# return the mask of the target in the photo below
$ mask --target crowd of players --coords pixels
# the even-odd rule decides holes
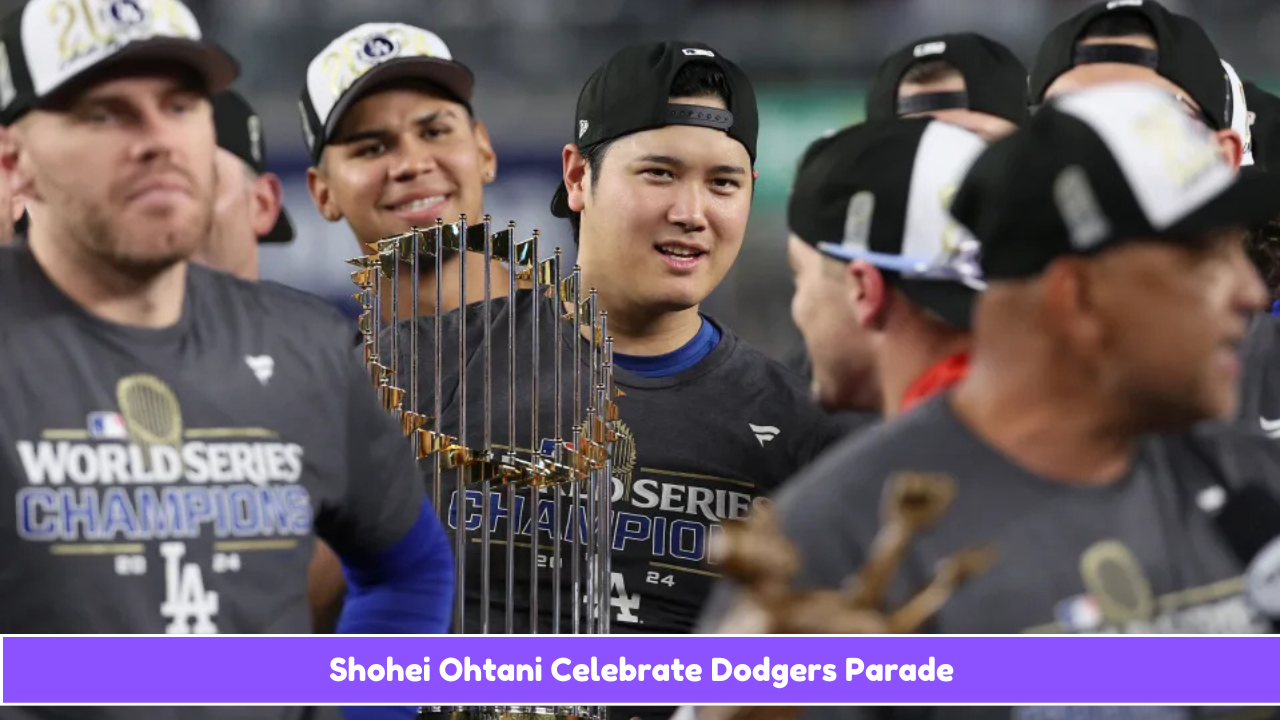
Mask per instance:
[[[734,62],[703,42],[647,43],[620,49],[585,81],[551,206],[575,241],[584,287],[597,288],[614,343],[622,451],[614,455],[612,632],[717,632],[736,590],[717,584],[707,551],[720,523],[770,501],[803,559],[802,587],[839,587],[871,552],[884,484],[910,472],[948,476],[959,490],[954,508],[905,558],[893,595],[909,597],[942,558],[977,543],[994,546],[1000,560],[939,613],[934,632],[1270,632],[1280,614],[1280,383],[1274,298],[1280,197],[1280,99],[1239,78],[1199,25],[1151,0],[1110,0],[1070,18],[1049,33],[1030,71],[1004,46],[972,33],[920,38],[885,60],[868,95],[867,122],[817,138],[800,160],[788,211],[787,251],[796,286],[791,312],[805,344],[794,369],[766,358],[698,308],[730,270],[745,236],[754,183],[758,117],[752,83]],[[476,611],[452,629],[455,566],[444,526],[463,514],[433,505],[401,430],[376,400],[346,321],[324,302],[257,277],[257,244],[293,239],[277,177],[268,172],[259,118],[231,88],[239,70],[178,0],[30,0],[3,22],[0,67],[0,204],[18,225],[11,247],[0,251],[0,547],[0,633],[430,633],[479,630]],[[347,222],[361,246],[440,219],[479,218],[500,162],[472,104],[474,77],[435,33],[402,23],[359,25],[323,48],[308,66],[300,101],[313,204],[328,222]],[[431,339],[438,295],[447,327],[492,325],[501,343],[513,313],[520,337],[584,343],[568,323],[529,324],[535,307],[553,319],[561,308],[527,288],[478,306],[486,271],[502,296],[509,268],[449,257],[420,279],[417,308],[384,321]],[[525,423],[537,406],[548,437],[569,437],[547,383],[525,375],[513,398]],[[552,522],[539,501],[486,518],[495,533]],[[458,367],[445,367],[444,430],[457,416]],[[545,601],[514,630],[546,632],[555,622]],[[496,584],[517,583],[522,610],[537,589],[496,567]],[[403,275],[398,306],[411,306],[413,276]],[[668,717],[671,708],[634,708],[626,716]],[[424,384],[419,411],[432,416],[436,399]]]

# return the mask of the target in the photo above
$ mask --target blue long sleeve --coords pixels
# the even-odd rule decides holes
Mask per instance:
[[[394,635],[439,634],[448,633],[452,616],[455,582],[453,557],[447,537],[429,501],[424,500],[418,520],[405,536],[393,547],[375,555],[345,554],[341,556],[348,589],[337,630],[338,634],[381,634]],[[411,720],[416,714],[416,707],[343,707],[346,720]]]

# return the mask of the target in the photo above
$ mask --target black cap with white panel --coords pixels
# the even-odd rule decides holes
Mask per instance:
[[[438,35],[424,29],[401,23],[366,23],[349,31],[330,43],[309,63],[300,102],[304,138],[313,160],[317,162],[343,115],[353,104],[370,91],[389,82],[411,80],[429,83],[450,99],[470,108],[474,82],[473,71],[454,59],[448,47]]]
[[[1205,233],[1233,227],[1245,227],[1280,213],[1280,178],[1265,172],[1237,173],[1224,156],[1212,131],[1188,115],[1173,95],[1147,83],[1114,83],[1071,93],[1055,99],[1034,116],[1028,127],[996,142],[975,162],[955,198],[950,212],[982,242],[982,271],[987,282],[1033,277],[1061,255],[1091,255],[1132,239],[1155,238],[1176,242],[1197,242]]]
[[[84,0],[75,3],[64,0],[27,0],[20,9],[13,11],[0,22],[0,124],[9,125],[30,110],[123,61],[150,61],[179,64],[198,73],[210,95],[229,88],[240,71],[235,60],[218,46],[204,39],[198,23],[189,9],[178,0]]]
[[[970,233],[948,216],[947,206],[969,167],[985,148],[982,138],[964,129],[927,117],[866,122],[817,141],[805,154],[790,196],[787,225],[793,234],[830,257],[844,261],[863,260],[885,271],[885,279],[916,303],[953,326],[968,329],[973,301],[983,286],[977,264],[978,245]]]

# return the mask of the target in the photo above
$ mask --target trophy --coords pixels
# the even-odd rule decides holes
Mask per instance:
[[[945,514],[956,493],[954,479],[944,475],[905,472],[892,478],[887,485],[881,510],[881,527],[873,543],[869,557],[861,571],[847,579],[842,588],[799,591],[792,586],[799,564],[798,554],[780,530],[769,507],[756,508],[749,519],[729,521],[711,549],[725,576],[740,587],[740,596],[717,631],[726,634],[914,634],[940,610],[962,584],[989,568],[996,558],[993,548],[965,549],[939,562],[931,582],[896,610],[885,609],[885,598],[899,565],[915,535],[933,525]],[[793,720],[801,715],[802,707],[699,707],[696,720]],[[675,717],[693,719],[692,708],[685,707]]]
[[[603,634],[609,633],[611,458],[618,415],[607,314],[600,309],[596,290],[582,287],[580,267],[563,274],[560,247],[541,260],[540,233],[519,240],[514,222],[494,231],[489,215],[471,226],[463,216],[458,222],[422,228],[378,241],[369,254],[349,260],[362,311],[363,358],[383,407],[397,419],[428,483],[428,494],[452,536],[456,569],[453,632]],[[420,709],[419,718],[544,720],[604,718],[603,707],[507,708],[428,707]],[[446,258],[457,258],[457,309],[446,314],[443,275]],[[432,324],[417,319],[422,278],[434,278],[435,308]],[[468,303],[468,263],[484,265],[482,299]],[[495,264],[506,276],[503,291],[495,298]],[[402,301],[401,282],[409,282],[408,303]],[[496,530],[498,518],[505,518],[505,533]]]

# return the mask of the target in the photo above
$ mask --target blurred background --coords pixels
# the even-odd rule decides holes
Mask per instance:
[[[260,111],[266,128],[269,165],[285,179],[287,201],[300,235],[291,246],[263,248],[263,276],[319,294],[351,310],[348,258],[358,249],[345,225],[325,223],[317,213],[305,189],[306,158],[297,105],[307,62],[331,40],[357,24],[370,21],[399,21],[424,27],[441,35],[457,59],[471,67],[477,76],[475,111],[488,125],[499,156],[499,179],[487,192],[486,210],[499,222],[516,221],[522,232],[535,229],[571,254],[573,242],[567,222],[550,217],[549,200],[560,175],[560,149],[571,137],[576,96],[589,73],[621,45],[637,41],[680,38],[702,40],[741,64],[755,83],[760,105],[759,180],[748,236],[736,268],[707,305],[708,312],[771,355],[782,356],[799,341],[789,318],[790,280],[784,252],[786,198],[795,162],[807,144],[825,131],[861,120],[864,92],[879,61],[892,50],[925,34],[965,30],[979,31],[1009,46],[1030,66],[1043,35],[1057,23],[1091,3],[1079,0],[186,0],[208,34],[240,59],[244,72],[238,87]],[[1280,3],[1276,0],[1164,0],[1168,8],[1199,20],[1240,75],[1274,91],[1280,88]]]

